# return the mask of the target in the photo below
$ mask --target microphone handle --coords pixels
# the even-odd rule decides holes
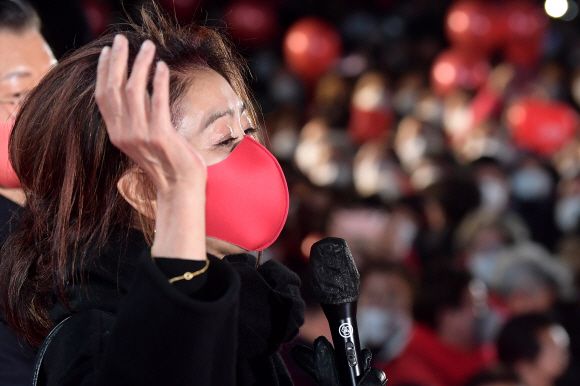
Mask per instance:
[[[331,331],[335,353],[335,357],[341,384],[343,386],[356,386],[363,374],[363,364],[361,363],[360,346],[356,317],[357,305],[357,301],[335,305],[331,304],[321,304],[323,310],[329,323]]]

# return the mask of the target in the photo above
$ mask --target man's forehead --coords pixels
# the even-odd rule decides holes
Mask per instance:
[[[22,34],[16,34],[0,30],[0,81],[14,81],[32,76],[36,72],[45,72],[54,60],[46,43],[42,37],[38,32],[33,30]]]

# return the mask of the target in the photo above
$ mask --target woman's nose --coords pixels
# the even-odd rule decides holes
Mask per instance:
[[[237,124],[229,126],[231,133],[232,138],[235,138],[234,144],[232,148],[232,151],[236,148],[239,143],[244,139],[245,135],[244,129],[242,128],[241,124]]]

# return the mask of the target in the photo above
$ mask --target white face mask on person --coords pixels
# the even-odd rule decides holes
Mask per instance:
[[[526,167],[515,172],[512,176],[512,189],[515,196],[524,201],[533,201],[545,199],[549,197],[553,187],[553,182],[548,172],[541,168],[537,167]]]
[[[468,257],[467,266],[469,271],[474,277],[482,280],[488,286],[492,284],[497,268],[499,262],[498,258],[499,252],[499,248],[495,248],[478,252]]]
[[[497,178],[491,177],[482,177],[479,182],[479,187],[482,198],[482,206],[489,209],[500,211],[507,207],[510,193],[507,185]]]
[[[378,307],[361,307],[357,313],[357,321],[359,332],[359,336],[362,348],[378,349],[378,352],[374,355],[375,359],[385,360],[389,360],[400,354],[406,346],[410,338],[412,326],[412,321],[410,316],[397,312],[388,310]]]

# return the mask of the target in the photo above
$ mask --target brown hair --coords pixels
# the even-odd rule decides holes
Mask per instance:
[[[75,274],[90,261],[87,254],[90,246],[103,247],[112,229],[119,226],[127,228],[135,223],[136,214],[117,191],[117,182],[125,171],[135,165],[128,157],[112,145],[94,98],[97,62],[103,46],[111,46],[116,33],[110,33],[75,51],[50,71],[24,103],[14,127],[10,144],[10,158],[27,198],[27,203],[18,228],[10,237],[3,249],[0,270],[0,284],[5,317],[9,325],[28,340],[32,346],[38,346],[52,326],[48,312],[53,301],[52,294],[56,292],[56,299],[67,304],[65,288],[79,278]],[[143,27],[130,23],[131,30],[123,33],[129,41],[129,69],[142,43],[149,38],[157,47],[155,61],[162,60],[170,67],[170,101],[174,121],[178,119],[177,106],[191,83],[195,68],[211,68],[223,76],[248,107],[251,120],[256,124],[256,114],[244,80],[246,69],[244,61],[232,49],[229,43],[218,31],[201,26],[179,27],[160,14],[156,6],[149,11],[142,10]],[[153,237],[153,225],[151,220],[140,218],[142,230],[150,243]],[[151,73],[149,87],[151,92]]]

